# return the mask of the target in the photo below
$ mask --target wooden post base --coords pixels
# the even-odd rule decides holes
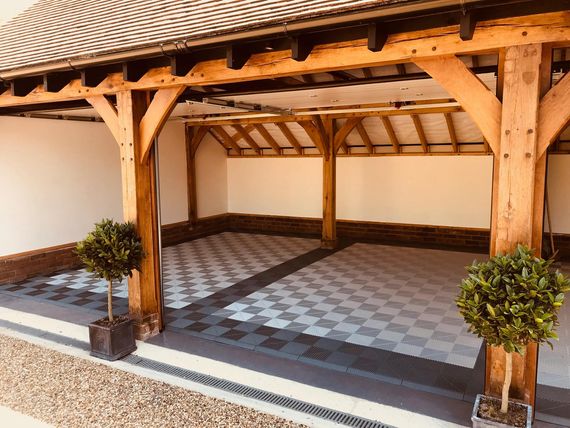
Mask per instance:
[[[330,250],[335,249],[337,248],[338,242],[335,238],[335,240],[330,240],[322,239],[320,248],[323,249],[328,249]]]
[[[140,320],[134,319],[133,323],[135,339],[144,341],[160,333],[160,317],[158,313],[152,314],[146,316]]]

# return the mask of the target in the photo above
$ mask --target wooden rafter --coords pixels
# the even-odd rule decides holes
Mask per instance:
[[[362,122],[359,122],[356,126],[358,132],[362,140],[368,151],[368,153],[373,154],[374,152],[374,147],[370,138]]]
[[[244,67],[238,70],[228,69],[226,59],[220,59],[198,62],[188,74],[182,77],[172,75],[170,66],[151,69],[136,82],[124,82],[122,73],[111,73],[96,87],[84,87],[78,79],[73,81],[58,92],[46,92],[41,84],[25,97],[12,96],[8,90],[0,96],[0,107],[14,106],[83,99],[89,96],[114,94],[126,90],[146,91],[182,85],[187,86],[208,86],[262,79],[268,77],[275,78],[293,75],[380,66],[410,61],[420,62],[424,59],[450,55],[475,54],[479,52],[493,52],[505,46],[524,45],[534,43],[567,43],[570,38],[570,11],[562,11],[477,22],[473,39],[466,41],[458,40],[459,27],[455,25],[431,30],[421,30],[391,35],[380,52],[368,51],[368,40],[364,39],[339,43],[333,43],[315,46],[319,55],[311,55],[304,61],[294,61],[289,50],[258,53],[251,56]],[[489,143],[495,148],[495,138]]]
[[[337,152],[345,141],[347,137],[352,131],[363,119],[362,117],[354,117],[348,119],[344,125],[335,133],[334,142],[334,148]]]
[[[246,123],[234,120],[230,123],[224,123],[224,125],[241,124],[247,124],[244,128],[246,132],[248,134],[255,129],[253,124],[250,123],[252,122],[246,122]],[[238,142],[243,138],[244,138],[242,134],[238,132],[237,132],[232,135],[232,139],[237,143]],[[212,124],[209,122],[208,120],[208,124]]]
[[[193,135],[189,142],[189,146],[190,154],[195,157],[196,150],[197,151],[200,144],[203,140],[209,130],[209,126],[201,126],[196,129],[194,129]]]
[[[246,142],[257,154],[261,154],[261,149],[259,146],[251,136],[244,128],[243,126],[239,125],[232,125],[232,126],[241,136]]]
[[[400,144],[398,139],[396,135],[390,120],[389,117],[385,116],[381,116],[380,118],[388,136],[393,147],[395,153],[400,153]]]
[[[415,61],[417,65],[423,69],[442,85],[445,90],[457,100],[477,125],[487,140],[494,153],[498,153],[500,142],[501,110],[501,103],[495,94],[481,82],[477,76],[473,74],[461,60],[454,56],[448,56],[439,58],[419,60]]]
[[[429,151],[429,147],[421,121],[418,115],[412,114],[411,117],[412,120],[415,128],[418,135],[418,137],[424,153],[428,153]]]
[[[116,142],[118,143],[120,139],[119,132],[119,125],[118,114],[117,110],[113,104],[103,95],[99,95],[94,97],[90,97],[86,99],[94,108],[104,121],[115,139]]]
[[[344,139],[340,144],[340,145],[335,152],[335,153],[339,151],[339,149],[342,153],[346,154],[350,154],[350,151],[346,141],[346,139]],[[336,135],[339,130],[338,124],[338,120],[331,119],[332,128],[332,132]]]
[[[228,146],[232,148],[237,154],[241,154],[241,148],[233,138],[227,132],[223,127],[219,126],[216,126],[212,128],[218,133]]]
[[[313,142],[323,156],[328,156],[327,144],[323,134],[317,125],[312,121],[299,121],[298,123],[306,132],[309,137]]]
[[[140,136],[142,147],[142,151],[141,155],[143,160],[147,159],[154,140],[166,122],[176,104],[177,99],[185,89],[184,85],[176,87],[159,89],[155,94],[140,124]]]
[[[452,146],[453,152],[456,153],[458,152],[458,143],[455,128],[452,117],[451,113],[444,113],[444,118],[445,116],[446,123],[450,137],[450,139]]]
[[[255,128],[275,152],[277,155],[281,154],[282,150],[278,143],[262,124],[255,124],[254,126]]]
[[[541,100],[539,108],[538,135],[538,157],[540,158],[546,151],[549,145],[556,140],[556,139],[569,123],[570,119],[570,81],[570,72],[567,72],[559,81],[555,86],[551,88]]]
[[[216,133],[212,127],[210,127],[208,131],[209,134],[226,150],[232,149],[231,148],[229,145],[228,146],[222,137]]]
[[[296,151],[299,155],[303,155],[303,149],[302,147],[291,131],[287,126],[285,123],[277,122],[279,123],[275,123],[275,124],[280,130],[291,145]]]

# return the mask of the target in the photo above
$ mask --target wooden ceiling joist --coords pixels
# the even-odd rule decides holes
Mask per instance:
[[[269,145],[277,155],[281,154],[282,150],[278,143],[262,124],[255,124],[254,126],[255,128]]]
[[[287,140],[299,155],[303,155],[303,149],[302,147],[291,131],[285,123],[276,123],[275,125],[278,127],[283,134]]]
[[[259,146],[251,136],[248,131],[245,130],[243,126],[239,125],[232,125],[233,128],[237,131],[250,147],[250,148],[254,150],[256,154],[261,154],[261,149]]]
[[[456,134],[455,127],[453,123],[453,119],[451,113],[444,113],[444,118],[445,116],[446,123],[450,137],[450,139],[452,146],[453,152],[456,153],[458,152],[458,142]]]

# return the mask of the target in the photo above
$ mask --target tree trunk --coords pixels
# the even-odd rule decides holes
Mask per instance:
[[[505,414],[508,410],[509,391],[511,383],[512,375],[512,353],[508,352],[505,352],[506,368],[505,372],[505,376],[502,391],[501,412]]]
[[[112,280],[109,280],[108,289],[108,314],[109,322],[113,322],[113,318],[112,301],[112,286],[113,288]]]

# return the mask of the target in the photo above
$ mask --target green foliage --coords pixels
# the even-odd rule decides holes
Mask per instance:
[[[461,314],[470,326],[470,331],[485,339],[489,345],[502,346],[506,352],[524,353],[525,346],[532,342],[547,343],[552,347],[551,339],[558,339],[554,329],[559,325],[557,313],[564,300],[564,293],[570,290],[570,281],[557,271],[553,272],[551,268],[552,260],[546,261],[533,255],[533,251],[525,246],[519,245],[513,254],[494,256],[488,262],[479,263],[475,262],[467,268],[468,277],[462,280],[460,294],[456,301]]]
[[[85,239],[77,244],[76,252],[80,259],[86,266],[87,271],[95,273],[98,277],[111,281],[120,281],[127,276],[132,276],[132,269],[140,270],[141,262],[144,255],[141,240],[137,234],[135,227],[132,223],[118,223],[108,219],[104,219],[96,224],[94,230],[88,234]]]

